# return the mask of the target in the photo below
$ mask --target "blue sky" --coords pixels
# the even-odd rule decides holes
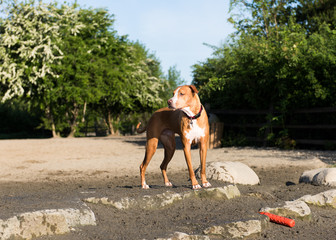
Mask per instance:
[[[119,35],[128,35],[130,40],[134,41],[139,40],[142,44],[159,58],[164,72],[167,73],[168,68],[175,65],[181,73],[181,77],[189,84],[192,80],[192,71],[191,66],[196,63],[201,62],[211,56],[212,49],[202,44],[205,43],[218,46],[234,31],[232,24],[228,23],[229,13],[229,0],[96,0],[92,1],[86,0],[76,0],[81,7],[107,8],[111,14],[115,15],[115,27]],[[62,0],[57,1],[63,4]]]

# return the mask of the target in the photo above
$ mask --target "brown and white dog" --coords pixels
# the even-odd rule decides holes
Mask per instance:
[[[205,167],[207,151],[207,144],[209,137],[209,127],[207,114],[198,97],[198,91],[194,85],[184,85],[176,89],[172,98],[168,99],[168,107],[160,109],[152,115],[147,125],[144,129],[139,129],[141,123],[138,124],[137,128],[137,132],[140,133],[147,131],[147,139],[145,156],[143,162],[140,166],[141,184],[143,189],[147,189],[150,187],[146,184],[145,177],[145,172],[147,167],[157,148],[158,142],[160,140],[164,147],[164,158],[160,167],[163,175],[165,186],[172,186],[172,184],[169,180],[166,172],[167,166],[174,154],[176,146],[175,139],[175,133],[179,134],[181,138],[186,161],[192,185],[192,189],[198,189],[202,188],[196,180],[191,161],[191,145],[198,143],[200,150],[201,174],[202,187],[209,187],[212,185],[206,180]]]

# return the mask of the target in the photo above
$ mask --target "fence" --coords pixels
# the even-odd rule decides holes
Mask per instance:
[[[281,113],[268,110],[237,110],[211,109],[209,112],[217,115],[224,123],[224,132],[227,133],[230,131],[236,133],[241,133],[251,142],[258,143],[262,143],[264,146],[268,144],[268,137],[270,133],[278,133],[286,129],[290,138],[294,140],[297,145],[307,145],[320,147],[335,148],[336,144],[336,107],[329,107],[327,108],[298,109],[286,114],[281,114]],[[282,119],[282,123],[272,121],[272,118],[276,118],[277,115],[281,115]]]

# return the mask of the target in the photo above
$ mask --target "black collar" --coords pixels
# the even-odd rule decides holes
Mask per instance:
[[[188,118],[188,119],[193,120],[194,120],[200,117],[203,109],[203,108],[202,104],[199,112],[199,113],[193,116],[190,116],[186,114]]]

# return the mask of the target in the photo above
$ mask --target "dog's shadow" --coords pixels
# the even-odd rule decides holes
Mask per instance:
[[[125,142],[129,143],[134,144],[145,147],[146,145],[146,137],[142,137],[144,138],[133,139],[129,140],[131,139],[125,140]],[[180,136],[175,136],[176,148],[178,150],[182,150],[183,148],[183,146]],[[162,149],[163,147],[163,146],[159,140],[158,149]]]
[[[191,185],[187,185],[181,184],[183,185],[174,185],[171,187],[167,187],[163,185],[150,185],[150,189],[155,190],[160,190],[158,189],[166,190],[183,189],[189,190],[192,189]],[[141,186],[139,185],[118,185],[120,186],[116,186],[116,188],[123,189],[141,189]],[[148,190],[143,190],[146,191]]]
[[[147,142],[145,137],[142,138],[129,140],[125,140],[125,142],[129,143],[134,144],[145,147]],[[176,148],[176,150],[183,150],[183,144],[181,140],[180,136],[175,136]],[[191,149],[198,149],[198,144],[191,146]],[[159,140],[158,149],[162,149],[163,147],[163,146]]]

